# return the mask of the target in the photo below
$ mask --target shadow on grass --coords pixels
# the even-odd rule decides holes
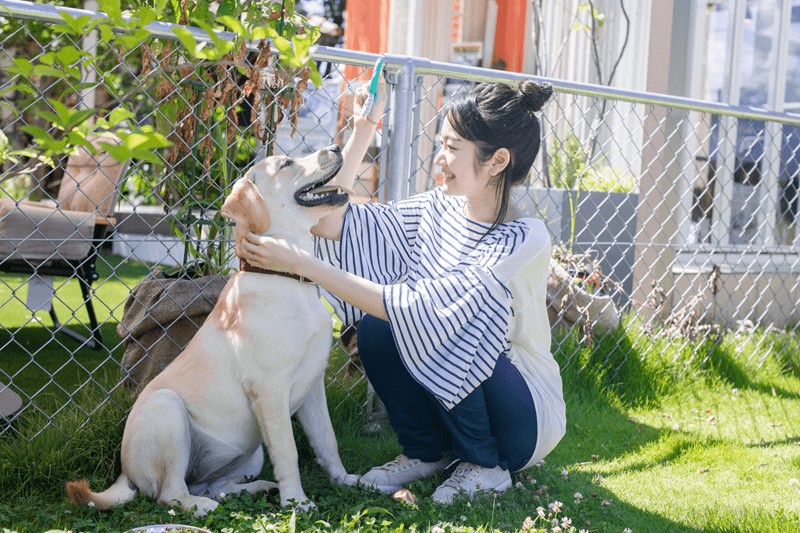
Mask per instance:
[[[749,389],[766,394],[772,394],[787,399],[799,399],[800,395],[796,390],[790,390],[776,383],[765,381],[762,377],[765,373],[774,377],[773,372],[756,372],[752,366],[748,367],[746,363],[736,358],[728,347],[719,343],[714,347],[708,362],[709,371],[725,380],[733,387],[744,389]],[[784,371],[795,378],[800,377],[796,365],[798,349],[796,341],[792,346],[781,345],[779,350],[770,350],[767,355],[775,357],[775,363],[781,366]]]

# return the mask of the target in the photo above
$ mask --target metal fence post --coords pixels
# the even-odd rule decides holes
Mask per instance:
[[[387,179],[387,200],[399,200],[408,197],[409,183],[411,167],[411,145],[414,133],[413,114],[415,99],[416,67],[412,58],[402,58],[404,64],[398,71],[390,76],[396,76],[396,86],[393,92],[393,102],[391,106],[390,121],[390,143]]]

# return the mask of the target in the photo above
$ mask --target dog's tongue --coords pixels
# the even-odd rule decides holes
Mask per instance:
[[[338,194],[347,194],[348,196],[352,196],[355,194],[350,190],[341,186],[329,185],[322,185],[324,186],[317,187],[307,192],[316,195],[321,195],[328,194],[334,192]]]

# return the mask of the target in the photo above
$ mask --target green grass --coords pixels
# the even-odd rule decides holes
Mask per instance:
[[[36,417],[19,421],[23,438],[36,430],[45,432],[33,440],[0,435],[0,527],[22,532],[37,532],[53,529],[80,531],[122,531],[145,524],[176,523],[204,526],[214,531],[398,531],[489,531],[522,531],[526,517],[537,517],[537,509],[559,500],[564,505],[556,518],[569,517],[576,530],[607,532],[753,532],[800,531],[800,450],[800,341],[795,334],[770,331],[740,337],[731,332],[691,342],[649,337],[631,316],[621,332],[599,339],[594,349],[583,348],[575,335],[559,340],[556,356],[561,365],[568,413],[567,435],[542,465],[518,474],[520,485],[504,494],[443,507],[431,503],[429,496],[444,476],[411,484],[411,490],[420,500],[418,507],[396,502],[382,495],[350,487],[333,487],[315,463],[307,440],[296,427],[303,487],[319,508],[310,515],[279,508],[275,493],[257,498],[244,495],[232,497],[206,518],[196,519],[141,496],[109,512],[71,506],[63,492],[63,481],[85,476],[96,489],[107,487],[119,472],[120,419],[130,400],[116,392],[108,402],[102,390],[113,387],[119,375],[115,362],[103,362],[110,352],[115,360],[120,354],[113,328],[122,309],[110,309],[105,355],[83,349],[70,360],[68,350],[53,347],[42,327],[32,323],[15,332],[15,338],[47,346],[32,356],[36,364],[51,369],[69,362],[87,367],[86,371],[62,369],[56,380],[66,390],[75,390],[85,375],[92,374],[99,385],[79,390],[73,400],[85,409],[96,408],[90,419],[74,405],[57,412],[54,424],[42,430]],[[343,387],[332,389],[330,402],[342,460],[349,472],[364,473],[372,466],[394,457],[400,450],[390,429],[368,434],[364,415],[358,404],[364,400],[363,385],[345,382]],[[15,351],[6,343],[0,358],[0,369],[24,368],[14,382],[33,371],[26,349]],[[110,265],[129,279],[113,293],[123,303],[129,289],[147,271]],[[56,413],[64,392],[47,392],[40,409]],[[345,389],[353,384],[356,401],[343,401]],[[36,375],[24,387],[35,391],[43,382]],[[337,349],[335,368],[340,368],[343,356]],[[261,476],[272,479],[269,463]],[[5,305],[0,312],[5,327],[7,318]],[[537,528],[552,524],[538,519]]]
[[[0,283],[0,351],[0,382],[12,384],[12,388],[26,400],[31,397],[36,411],[30,409],[31,416],[22,420],[30,434],[35,434],[49,426],[48,418],[61,413],[64,405],[74,394],[80,393],[71,400],[84,411],[83,421],[97,407],[97,403],[86,399],[92,397],[105,398],[106,391],[115,385],[120,373],[119,361],[124,353],[124,348],[116,332],[116,327],[131,289],[148,273],[148,267],[139,263],[124,263],[119,257],[102,255],[96,265],[100,278],[94,285],[95,295],[93,300],[106,349],[96,350],[80,347],[80,343],[62,334],[54,334],[49,314],[41,311],[34,316],[24,305],[27,293],[26,276],[4,274]],[[59,319],[80,333],[88,336],[88,315],[82,304],[82,295],[76,279],[55,278],[56,296],[52,301]],[[59,418],[55,417],[52,424],[58,428]]]

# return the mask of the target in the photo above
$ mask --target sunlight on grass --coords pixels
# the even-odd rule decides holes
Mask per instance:
[[[786,531],[797,528],[800,511],[800,489],[797,482],[800,453],[799,413],[800,381],[795,369],[799,352],[797,335],[779,332],[760,332],[746,337],[732,333],[688,343],[670,345],[633,330],[621,338],[605,338],[599,343],[615,347],[610,353],[580,353],[579,362],[586,366],[568,365],[565,389],[591,384],[593,400],[568,401],[570,432],[549,459],[573,463],[573,470],[591,478],[593,487],[614,493],[614,506],[623,503],[639,509],[623,522],[634,531]],[[653,515],[683,526],[667,530],[653,525]],[[603,357],[602,369],[590,366]],[[567,338],[567,347],[576,347]]]
[[[97,262],[97,269],[100,279],[93,284],[94,295],[93,300],[99,323],[103,324],[111,320],[115,324],[121,318],[124,305],[133,287],[148,274],[148,267],[142,263],[124,261],[120,257],[109,255],[101,255]],[[32,314],[24,305],[27,295],[27,275],[3,273],[0,285],[0,324],[8,330],[32,324]],[[54,285],[56,296],[53,301],[56,312],[61,321],[71,326],[80,325],[89,320],[83,305],[81,290],[77,279],[54,278]],[[45,325],[52,326],[47,312],[40,312],[36,314]]]

